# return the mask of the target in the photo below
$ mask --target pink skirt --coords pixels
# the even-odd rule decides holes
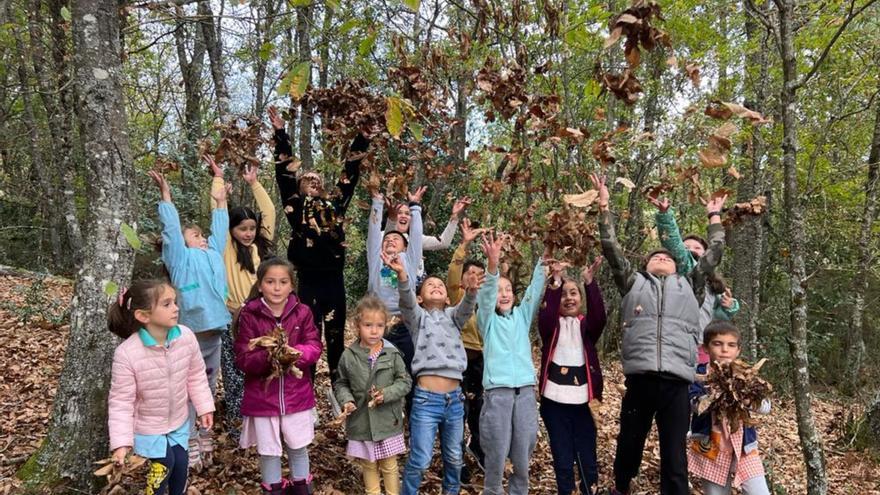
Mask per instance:
[[[281,456],[283,452],[282,437],[286,446],[291,449],[298,449],[309,445],[314,437],[314,426],[315,416],[312,408],[307,410],[282,416],[254,417],[244,415],[240,442],[240,446],[245,449],[253,446],[257,446],[257,451],[260,455],[273,456]]]
[[[405,453],[406,449],[403,433],[387,438],[377,442],[365,441],[349,440],[347,446],[346,454],[351,457],[372,462]]]

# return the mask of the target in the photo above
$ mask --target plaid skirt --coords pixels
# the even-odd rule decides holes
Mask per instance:
[[[405,453],[406,447],[403,433],[376,442],[368,441],[349,440],[347,446],[346,454],[352,458],[361,459],[372,462]]]

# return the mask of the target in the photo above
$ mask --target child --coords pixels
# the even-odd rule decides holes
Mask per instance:
[[[178,324],[178,308],[174,289],[163,281],[137,281],[130,289],[121,291],[117,301],[108,310],[108,324],[110,331],[125,340],[115,349],[108,403],[108,417],[110,445],[114,462],[122,466],[129,451],[151,460],[145,493],[153,495],[181,495],[185,493],[188,469],[187,448],[190,433],[189,402],[195,407],[200,427],[210,429],[213,424],[214,405],[197,339],[189,328]]]
[[[465,446],[482,469],[484,460],[484,456],[479,439],[479,417],[483,401],[482,377],[483,373],[483,345],[476,323],[476,316],[472,315],[462,329],[461,335],[467,358],[467,366],[463,374],[462,389],[465,396],[465,417],[470,435],[469,441]],[[481,261],[466,258],[470,244],[486,230],[477,228],[466,217],[462,222],[462,238],[461,243],[454,253],[448,269],[447,280],[450,303],[456,306],[465,295],[464,287],[473,285],[485,275],[485,267]],[[462,482],[467,483],[470,478],[468,469],[465,465],[462,469]]]
[[[343,275],[346,249],[344,222],[346,213],[360,176],[360,163],[370,141],[359,133],[351,145],[341,176],[336,184],[337,194],[326,196],[320,175],[307,173],[297,180],[296,174],[287,170],[287,166],[292,162],[293,154],[289,138],[284,129],[285,123],[274,107],[269,107],[269,116],[275,131],[275,175],[287,219],[291,227],[291,240],[288,247],[288,258],[297,269],[299,297],[312,309],[319,334],[323,329],[327,345],[327,358],[331,381],[335,381],[337,366],[344,349],[344,335],[346,312],[346,295]]]
[[[458,221],[461,215],[467,206],[471,204],[471,200],[467,197],[456,200],[453,206],[451,215],[446,227],[439,237],[422,234],[422,245],[424,251],[435,251],[448,249],[451,245],[458,225]],[[389,208],[388,215],[388,219],[386,223],[386,232],[390,230],[395,230],[408,236],[412,218],[411,214],[407,205],[399,204]],[[418,268],[419,281],[423,279],[425,275],[424,261],[423,259]]]
[[[660,445],[661,494],[687,495],[689,491],[687,477],[686,436],[688,428],[688,385],[693,382],[696,362],[696,347],[702,332],[699,326],[699,310],[707,273],[711,273],[719,262],[723,251],[724,231],[719,218],[713,215],[709,228],[710,248],[688,276],[677,275],[674,259],[668,251],[662,249],[649,252],[641,271],[634,270],[617,243],[609,209],[609,195],[604,178],[593,174],[591,180],[595,189],[599,191],[599,226],[602,249],[612,269],[615,281],[621,295],[622,340],[621,353],[626,388],[621,407],[620,428],[614,465],[615,485],[614,493],[628,493],[631,479],[637,475],[650,426],[656,416]]]
[[[171,200],[170,188],[164,176],[152,170],[149,174],[160,190],[161,201],[158,206],[159,217],[163,225],[162,238],[162,260],[169,273],[172,284],[180,293],[180,323],[194,331],[205,363],[208,381],[213,396],[215,391],[220,362],[221,335],[226,332],[231,319],[229,313],[225,310],[226,278],[222,255],[225,246],[228,217],[226,207],[227,187],[212,191],[213,198],[217,205],[212,214],[211,236],[206,239],[199,226],[188,226],[181,230],[178,212]],[[213,439],[209,431],[199,431],[194,422],[189,441],[189,466],[197,470],[211,462],[210,456],[213,451]]]
[[[754,427],[742,425],[737,431],[731,432],[728,424],[707,411],[701,415],[694,414],[692,421],[691,447],[687,452],[689,472],[700,478],[704,495],[730,495],[732,487],[738,487],[745,495],[769,495],[763,465],[757,447],[757,434]],[[728,321],[714,321],[704,329],[703,346],[713,362],[729,363],[738,358],[741,350],[739,330]],[[695,404],[707,391],[703,383],[695,382],[690,387],[691,404]],[[756,412],[760,414],[769,414],[770,402],[766,398]],[[697,374],[705,374],[712,368],[703,363],[697,367]]]
[[[235,343],[235,364],[245,375],[242,409],[243,421],[240,446],[246,448],[256,445],[259,454],[263,493],[275,495],[287,494],[306,495],[313,491],[307,447],[314,437],[315,399],[311,382],[310,368],[320,357],[322,348],[310,309],[299,301],[293,292],[294,268],[287,260],[272,258],[261,263],[257,271],[257,279],[251,294],[238,315]],[[279,325],[286,333],[289,346],[302,353],[293,364],[303,372],[298,379],[292,371],[286,371],[282,376],[270,378],[271,366],[269,355],[265,348],[248,346],[251,340],[271,333]],[[281,455],[283,450],[287,451],[292,480],[282,479]]]
[[[259,213],[254,212],[250,207],[237,207],[229,210],[229,232],[223,254],[227,280],[228,294],[226,302],[227,308],[233,315],[238,311],[249,294],[256,281],[256,268],[262,260],[272,256],[275,221],[275,208],[269,196],[257,178],[257,167],[247,167],[242,176],[244,181],[250,185]],[[241,416],[240,409],[242,397],[243,377],[240,371],[233,365],[234,360],[233,349],[234,335],[228,331],[224,336],[221,360],[224,390],[224,418],[226,425],[234,440],[239,436],[238,423]],[[206,155],[204,158],[211,168],[214,175],[212,191],[224,187],[223,170],[217,166],[212,157]]]
[[[444,468],[442,490],[444,494],[459,494],[462,462],[462,443],[464,422],[463,395],[459,386],[468,361],[461,340],[461,329],[473,313],[476,300],[476,289],[481,282],[466,288],[466,295],[458,306],[449,308],[447,291],[444,281],[436,277],[428,277],[423,281],[417,297],[410,284],[413,280],[402,262],[400,254],[382,254],[383,262],[397,273],[400,309],[404,324],[410,331],[415,348],[415,354],[411,364],[416,383],[410,420],[410,454],[404,469],[403,495],[417,495],[425,472],[431,464],[434,441],[439,427]]]
[[[399,261],[405,266],[409,279],[417,280],[418,276],[417,270],[422,261],[422,224],[420,203],[426,188],[422,186],[409,196],[409,206],[411,215],[411,223],[409,239],[400,232],[393,230],[387,231],[383,234],[380,228],[384,205],[384,197],[377,191],[372,191],[372,204],[368,227],[367,243],[368,281],[368,291],[384,302],[391,316],[399,316],[398,274],[382,262],[382,255],[391,255],[403,254]],[[404,325],[398,324],[388,332],[387,338],[403,353],[408,372],[414,353],[412,338]]]
[[[563,263],[551,264],[551,280],[545,292],[544,301],[538,314],[538,328],[541,339],[541,372],[539,391],[541,398],[540,412],[548,433],[558,493],[567,495],[573,493],[575,489],[573,465],[577,465],[581,480],[580,494],[594,494],[593,486],[598,484],[597,443],[597,428],[589,406],[590,401],[602,401],[603,381],[596,346],[606,324],[605,309],[601,291],[594,278],[603,258],[599,257],[593,264],[584,268],[582,276],[586,297],[586,315],[580,314],[582,297],[577,282],[562,277]]]
[[[529,481],[529,461],[537,441],[538,415],[534,392],[535,376],[529,331],[538,307],[546,276],[543,265],[545,257],[538,258],[530,283],[520,304],[514,308],[514,295],[511,280],[499,276],[499,260],[503,243],[503,235],[497,238],[483,236],[483,250],[488,260],[487,278],[478,295],[477,326],[484,341],[484,403],[480,415],[480,442],[485,454],[485,494],[503,494],[502,484],[506,457],[513,463],[513,473],[509,481],[509,494],[514,495],[527,494]]]
[[[357,460],[362,469],[366,494],[380,494],[380,471],[385,483],[385,493],[389,495],[400,495],[400,485],[397,457],[406,451],[403,431],[404,417],[403,411],[405,395],[410,391],[412,381],[405,367],[401,353],[389,342],[383,338],[388,318],[387,308],[376,296],[367,295],[360,301],[355,309],[355,323],[360,338],[344,351],[339,363],[339,375],[334,385],[335,395],[338,401],[350,415],[347,419],[346,432],[348,439],[347,454]]]

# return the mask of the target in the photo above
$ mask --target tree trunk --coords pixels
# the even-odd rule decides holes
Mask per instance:
[[[871,447],[877,451],[880,451],[880,389],[875,394],[875,395],[871,403],[868,407],[865,414]]]
[[[191,21],[186,15],[182,7],[176,5],[177,28],[174,32],[175,45],[184,89],[184,116],[183,123],[184,133],[182,173],[182,190],[184,197],[197,198],[202,187],[204,175],[199,172],[198,142],[202,135],[201,116],[202,90],[201,79],[206,49],[203,39],[203,29],[193,29],[192,56],[187,55],[188,41],[187,28]],[[199,201],[185,201],[178,205],[184,217],[194,218]]]
[[[205,0],[198,3],[198,13],[200,17],[200,23],[202,38],[206,47],[210,65],[211,74],[214,86],[218,116],[222,123],[229,119],[229,110],[230,98],[225,79],[225,70],[223,64],[223,47],[222,38],[219,34],[219,24],[223,22],[219,18],[215,26],[214,15],[209,1]]]
[[[759,355],[758,340],[758,320],[760,313],[761,276],[766,246],[764,219],[757,217],[745,217],[743,221],[732,226],[730,244],[733,255],[733,269],[730,274],[734,295],[741,304],[737,319],[744,335],[744,356],[752,361]],[[745,106],[761,113],[765,113],[767,96],[765,89],[769,86],[768,52],[769,48],[764,29],[752,15],[746,15],[745,30],[748,43],[758,47],[745,55]],[[765,145],[760,128],[752,126],[749,130],[751,138],[743,148],[743,154],[747,157],[749,168],[742,171],[744,177],[738,181],[737,202],[747,201],[764,191],[766,181],[762,163],[765,153]],[[767,5],[757,7],[766,15]]]
[[[869,275],[870,269],[873,265],[872,230],[877,214],[878,189],[880,189],[880,141],[880,104],[878,104],[874,130],[868,160],[868,170],[865,185],[865,200],[860,233],[858,241],[859,260],[856,266],[852,289],[853,301],[850,330],[848,337],[848,349],[846,362],[847,366],[845,384],[847,389],[851,393],[860,389],[860,373],[862,361],[865,350],[863,317],[865,306],[865,295],[868,291]]]
[[[74,47],[75,87],[78,98],[76,105],[85,155],[88,213],[84,226],[83,260],[76,279],[71,316],[71,328],[48,435],[40,448],[19,471],[18,475],[31,487],[44,488],[65,484],[72,491],[94,492],[96,479],[92,474],[92,461],[107,456],[107,395],[113,350],[118,341],[106,330],[107,295],[103,292],[108,283],[128,284],[132,270],[134,254],[120,231],[121,223],[134,223],[133,173],[122,84],[119,3],[113,0],[73,0],[71,4]]]
[[[262,115],[265,109],[266,102],[265,91],[265,84],[269,59],[260,56],[263,44],[270,43],[273,39],[273,32],[272,28],[278,11],[280,7],[280,2],[276,3],[276,0],[265,0],[264,6],[265,11],[261,13],[259,7],[257,10],[258,16],[262,18],[255,19],[255,35],[257,42],[254,73],[255,73],[255,91],[254,114],[258,116]]]
[[[784,176],[784,208],[787,213],[789,250],[790,329],[789,344],[791,359],[798,431],[807,472],[807,490],[809,495],[824,495],[828,490],[823,443],[812,414],[807,336],[807,312],[805,260],[805,226],[797,173],[798,131],[798,75],[794,35],[794,0],[776,0],[783,78],[780,99],[783,131],[782,152]]]
[[[298,61],[301,63],[305,62],[309,63],[309,68],[308,77],[311,84],[311,48],[310,27],[312,23],[312,6],[297,7],[297,13],[296,36],[298,47]],[[300,159],[304,170],[310,170],[314,167],[312,152],[312,130],[314,118],[308,108],[300,105],[299,140],[299,145]]]

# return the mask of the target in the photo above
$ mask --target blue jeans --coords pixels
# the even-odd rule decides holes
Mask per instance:
[[[430,465],[432,458],[434,440],[439,427],[441,449],[444,468],[442,487],[444,494],[458,494],[460,490],[460,474],[463,463],[462,448],[464,421],[463,395],[460,388],[448,393],[436,393],[428,391],[417,386],[414,391],[412,414],[410,418],[410,454],[404,469],[402,495],[418,495],[423,475]]]

